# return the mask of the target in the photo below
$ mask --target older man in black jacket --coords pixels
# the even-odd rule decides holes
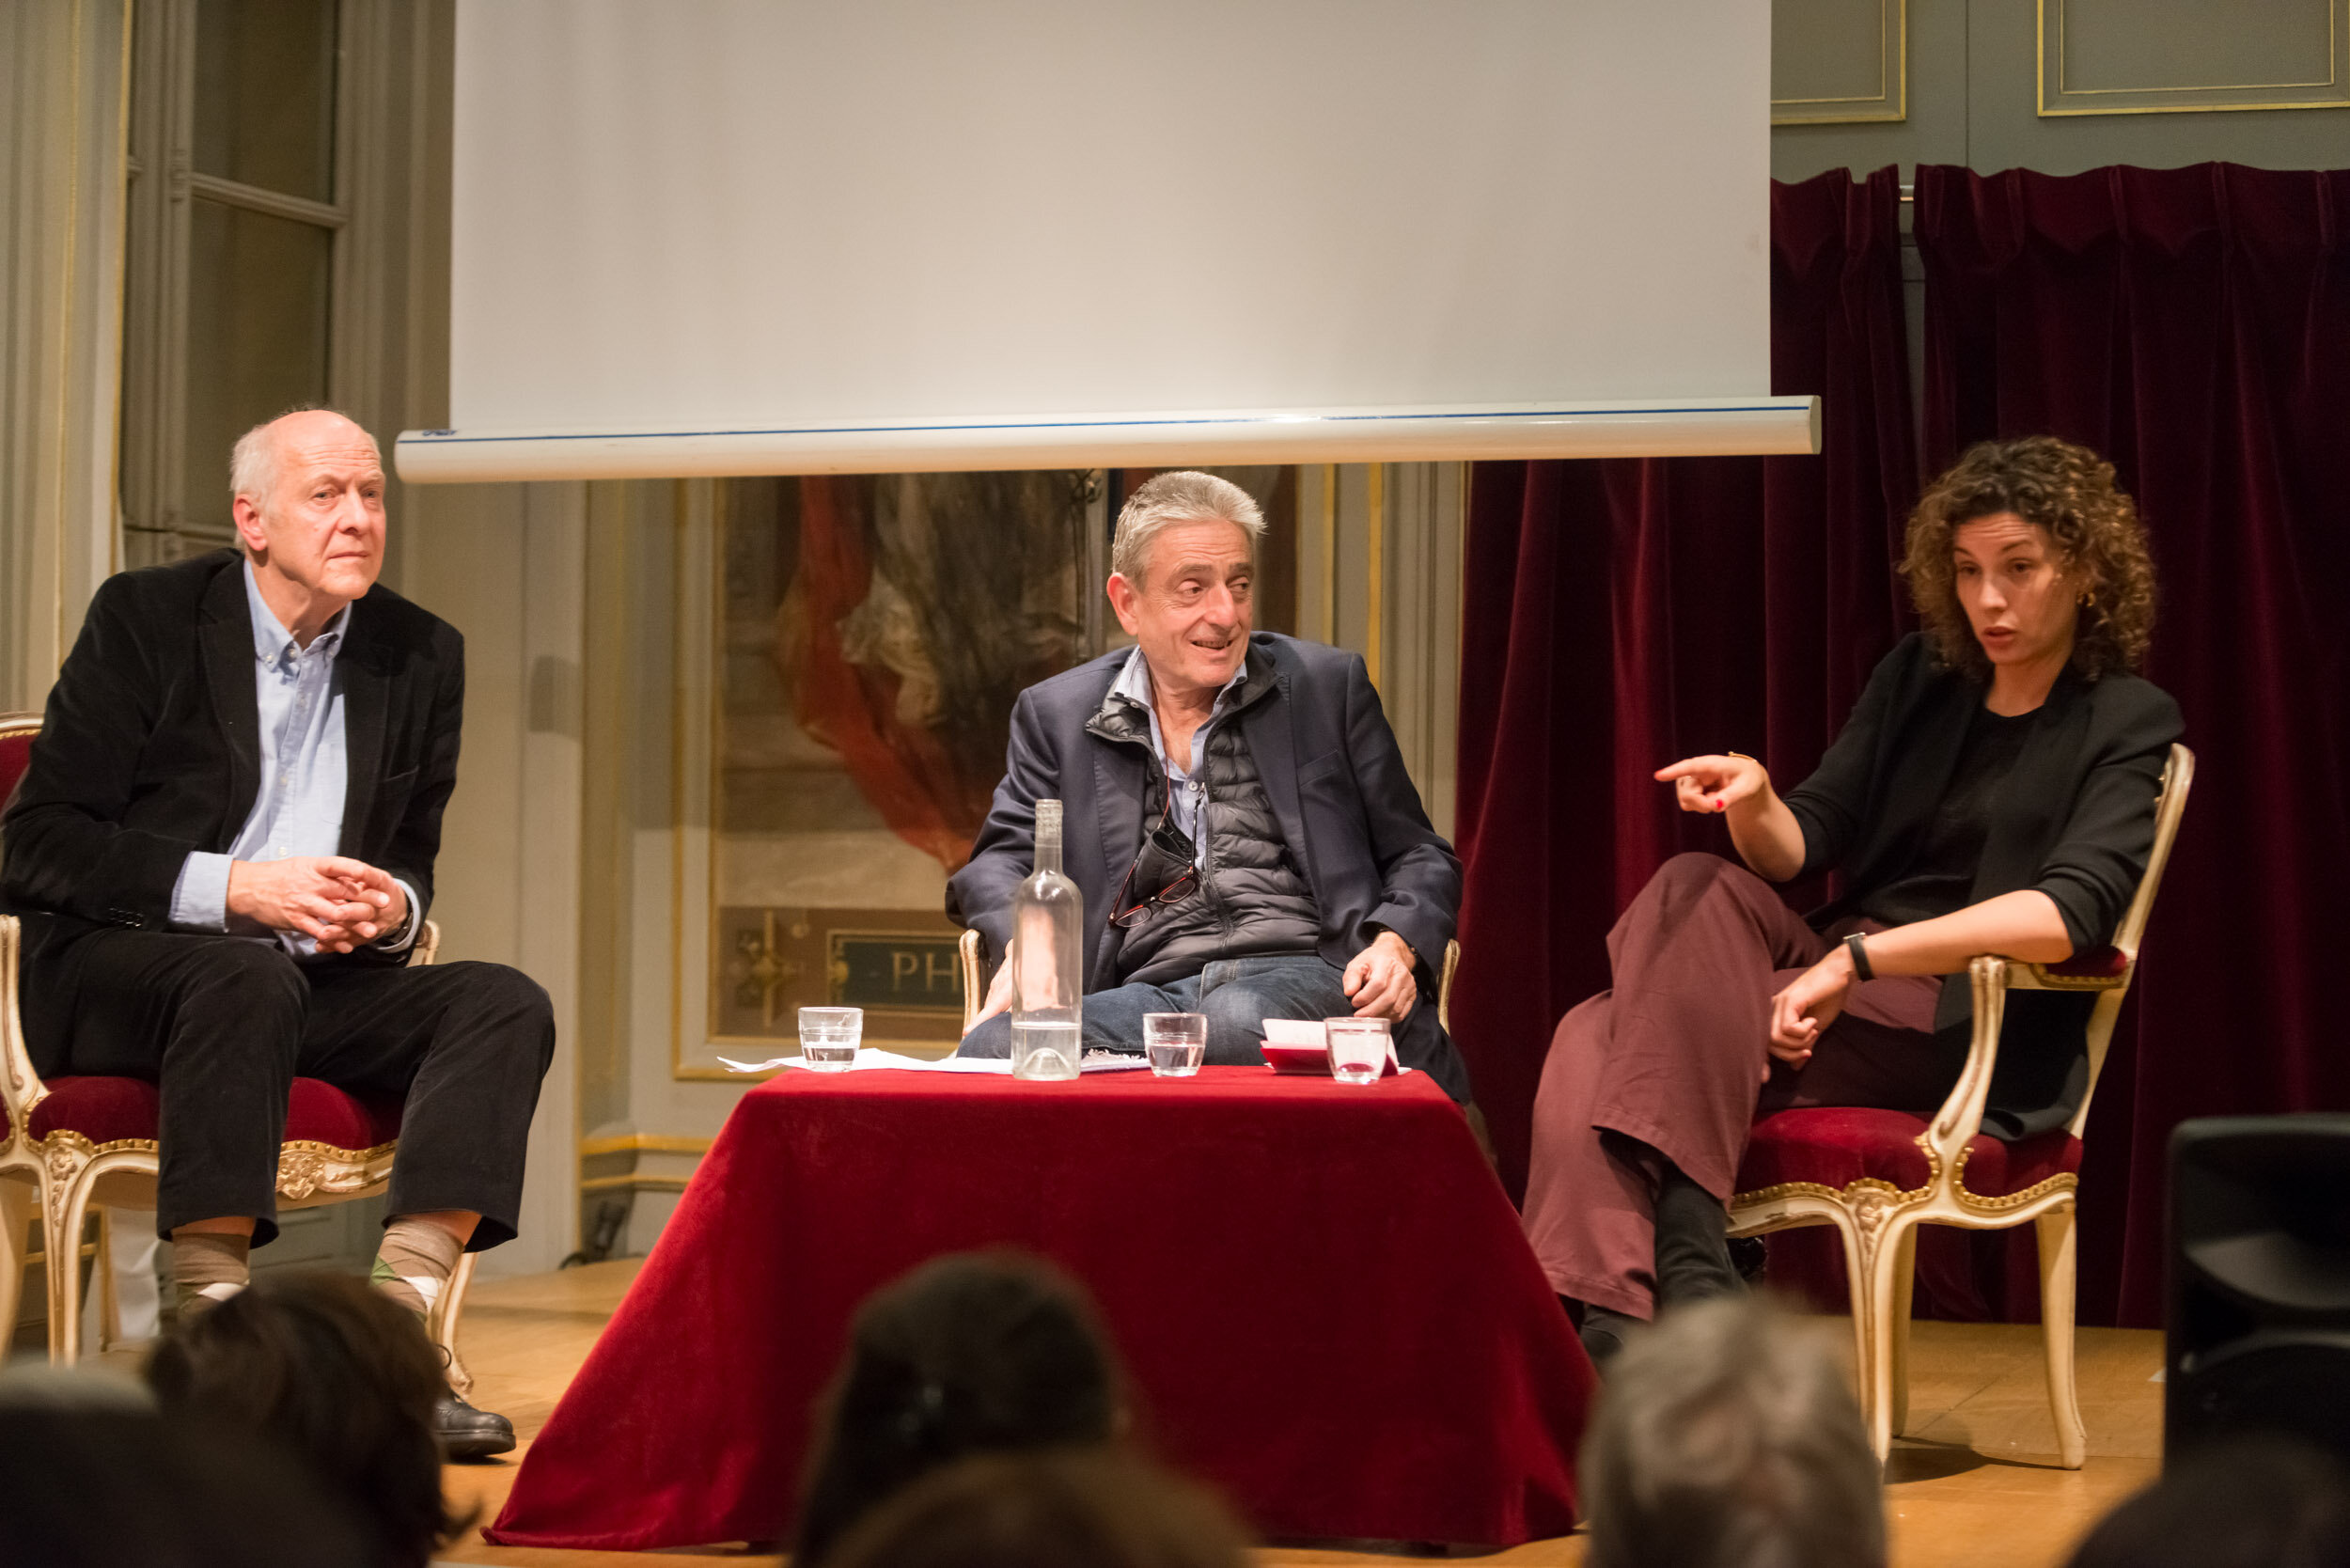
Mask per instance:
[[[1136,647],[1100,658],[1023,692],[1014,709],[1007,771],[968,862],[948,883],[948,914],[980,932],[999,962],[1010,937],[1012,890],[1032,870],[1034,803],[1059,798],[1065,809],[1065,867],[1086,903],[1084,1039],[1089,1046],[1137,1050],[1146,1011],[1203,1011],[1209,1062],[1258,1063],[1262,1019],[1364,1015],[1392,1019],[1402,1062],[1427,1072],[1458,1101],[1470,1097],[1465,1071],[1434,1014],[1435,970],[1455,930],[1461,883],[1458,862],[1427,818],[1359,656],[1252,629],[1255,545],[1263,519],[1246,491],[1210,475],[1163,474],[1136,490],[1119,517],[1107,594]],[[999,965],[981,1020],[961,1046],[964,1056],[1009,1053],[1010,965]]]
[[[129,1075],[157,1079],[163,1103],[157,1226],[168,1237],[183,1311],[243,1287],[248,1247],[274,1237],[274,1176],[291,1079],[298,1074],[405,1101],[377,1284],[412,1310],[428,1311],[464,1249],[491,1247],[515,1234],[527,1130],[555,1039],[547,996],[519,972],[487,963],[405,966],[431,896],[442,812],[455,782],[463,683],[462,637],[442,621],[381,587],[384,477],[373,439],[343,416],[317,409],[285,416],[242,439],[233,459],[234,513],[242,548],[115,576],[101,588],[52,694],[25,778],[7,814],[0,898],[23,921],[26,1042],[41,1073]],[[512,1448],[510,1424],[450,1398],[439,1420],[451,1453],[476,1456]]]

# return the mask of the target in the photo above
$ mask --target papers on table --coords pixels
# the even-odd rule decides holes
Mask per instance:
[[[891,1069],[907,1070],[975,1070],[973,1064],[961,1063],[952,1058],[948,1061],[933,1061],[871,1047],[860,1047],[850,1070]],[[740,1061],[723,1057],[716,1058],[730,1071],[737,1073],[758,1073],[784,1069],[807,1069],[804,1057],[795,1054],[756,1062]]]
[[[848,1071],[893,1070],[960,1074],[1010,1074],[1013,1066],[1009,1059],[951,1057],[938,1059],[920,1058],[873,1047],[861,1047]],[[1148,1060],[1143,1055],[1098,1050],[1085,1052],[1079,1070],[1083,1074],[1148,1070]],[[752,1063],[721,1057],[717,1058],[730,1072],[741,1074],[765,1073],[780,1069],[808,1070],[802,1055],[788,1055]]]
[[[1323,1021],[1265,1018],[1261,1022],[1264,1032],[1261,1047],[1276,1072],[1301,1073],[1328,1072],[1326,1034]],[[1412,1071],[1400,1063],[1391,1031],[1387,1043],[1387,1065],[1385,1076]],[[1319,1056],[1319,1064],[1309,1058]]]

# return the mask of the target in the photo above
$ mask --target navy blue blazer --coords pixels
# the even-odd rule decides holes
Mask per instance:
[[[1339,649],[1259,631],[1250,639],[1251,684],[1260,666],[1271,672],[1273,691],[1243,711],[1239,719],[1284,839],[1311,886],[1321,919],[1320,953],[1342,967],[1386,929],[1397,933],[1415,952],[1419,1000],[1396,1035],[1400,1060],[1429,1073],[1456,1101],[1469,1098],[1466,1074],[1437,1019],[1437,967],[1455,932],[1462,886],[1459,861],[1429,823],[1360,656]],[[949,879],[945,910],[950,917],[982,934],[991,964],[999,962],[1010,938],[1012,890],[1034,870],[1033,802],[1058,797],[1064,805],[1064,870],[1082,892],[1089,931],[1085,987],[1089,993],[1122,984],[1122,929],[1108,924],[1109,904],[1142,842],[1146,764],[1140,750],[1105,741],[1086,731],[1130,653],[1121,649],[1026,689],[1013,706],[1006,770],[965,866]]]

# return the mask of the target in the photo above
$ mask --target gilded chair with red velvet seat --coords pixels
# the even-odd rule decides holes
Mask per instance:
[[[26,1262],[26,1244],[33,1200],[42,1194],[42,1165],[17,1136],[18,1120],[11,1114],[0,1141],[0,1330],[13,1332]],[[4,809],[28,765],[30,745],[42,722],[38,713],[0,713],[0,808]],[[18,1017],[15,953],[16,927],[12,918],[0,917],[6,925],[0,928],[0,1033],[13,1037]],[[17,1053],[0,1049],[0,1079],[7,1079],[5,1104],[13,1106],[21,1087],[13,1080]]]
[[[77,1259],[87,1213],[93,1206],[153,1210],[159,1165],[159,1096],[156,1084],[139,1078],[77,1075],[40,1079],[24,1040],[19,1004],[19,921],[0,914],[0,1104],[8,1121],[0,1148],[0,1324],[12,1324],[22,1284],[27,1209],[38,1196],[47,1259],[50,1358],[71,1363],[80,1356],[81,1279],[79,1267],[56,1264]],[[278,1207],[295,1210],[370,1197],[388,1187],[400,1118],[400,1101],[358,1096],[318,1079],[293,1080],[276,1181]],[[462,1398],[472,1382],[457,1352],[457,1330],[477,1254],[466,1252],[427,1322],[428,1335],[447,1352],[451,1388]],[[0,714],[0,804],[5,804],[24,771],[39,715]],[[419,930],[412,964],[431,964],[436,957],[439,929],[428,919]]]
[[[2089,1092],[2066,1126],[2010,1144],[1981,1133],[2008,993],[2012,990],[2086,992],[2097,996],[2087,1028],[2089,1090],[2092,1090],[2137,964],[2142,933],[2192,785],[2194,755],[2173,745],[2157,798],[2154,840],[2141,881],[2108,946],[2048,965],[1979,955],[1969,965],[1975,1016],[1969,1055],[1954,1088],[1932,1119],[1896,1110],[1828,1107],[1782,1111],[1755,1124],[1729,1209],[1733,1236],[1829,1223],[1841,1232],[1850,1286],[1863,1411],[1880,1461],[1906,1420],[1906,1365],[1917,1227],[1930,1222],[1982,1231],[2035,1224],[2040,1253],[2043,1326],[2050,1401],[2062,1466],[2078,1469],[2087,1449],[2075,1384],[2076,1202]]]

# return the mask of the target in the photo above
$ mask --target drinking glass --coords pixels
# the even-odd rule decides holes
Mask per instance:
[[[845,1071],[854,1064],[861,1038],[862,1009],[852,1007],[803,1007],[798,1010],[799,1037],[803,1064],[810,1070],[824,1072]]]
[[[1390,1023],[1386,1018],[1351,1017],[1326,1019],[1324,1023],[1333,1076],[1342,1083],[1360,1085],[1373,1083],[1383,1074],[1388,1058]]]
[[[1197,1074],[1204,1058],[1207,1019],[1202,1012],[1155,1012],[1143,1015],[1144,1043],[1154,1076],[1179,1078]]]

